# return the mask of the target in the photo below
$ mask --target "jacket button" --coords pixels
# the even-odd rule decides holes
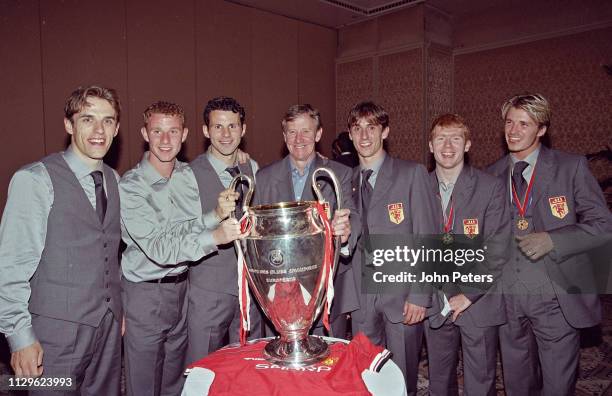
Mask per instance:
[[[107,297],[106,300],[106,302],[110,302],[111,298],[109,297]]]
[[[108,257],[105,257],[105,262],[108,262]]]
[[[105,248],[106,248],[108,244],[105,242],[103,246]]]

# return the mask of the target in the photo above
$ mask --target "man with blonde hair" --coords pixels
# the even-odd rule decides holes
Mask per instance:
[[[474,250],[486,247],[484,271],[496,280],[506,260],[505,255],[510,235],[510,218],[506,200],[506,190],[502,181],[465,163],[464,157],[471,147],[470,131],[463,118],[456,114],[442,114],[433,121],[430,133],[429,147],[436,164],[435,170],[429,173],[434,195],[441,204],[441,215],[438,221],[442,226],[444,248],[469,248]],[[498,338],[498,326],[504,323],[506,319],[502,294],[496,283],[481,283],[471,287],[455,282],[442,285],[437,292],[437,309],[431,311],[425,326],[429,369],[429,391],[431,395],[458,395],[457,367],[459,350],[461,346],[464,368],[463,394],[474,395],[496,395],[495,384]],[[463,269],[451,263],[448,272]],[[444,310],[444,302],[447,298],[448,309]]]
[[[507,323],[500,327],[500,338],[505,386],[508,395],[569,395],[574,393],[578,367],[580,342],[579,329],[594,326],[601,321],[600,305],[587,252],[606,241],[612,230],[612,219],[601,190],[590,171],[585,157],[548,148],[541,144],[541,139],[550,129],[551,110],[548,102],[540,93],[513,96],[503,104],[501,114],[504,121],[505,140],[510,153],[488,168],[491,173],[500,177],[507,189],[506,196],[511,209],[512,229],[515,239],[508,264],[504,268],[502,278],[507,310]],[[541,370],[542,384],[537,374]]]
[[[236,219],[228,219],[220,223],[235,207],[236,193],[230,190],[220,191],[215,210],[203,214],[200,203],[200,192],[193,172],[189,166],[176,158],[188,134],[183,108],[173,103],[161,101],[152,104],[144,112],[144,125],[140,131],[149,148],[137,166],[126,172],[120,182],[122,237],[126,245],[122,258],[122,293],[125,316],[124,345],[127,395],[179,395],[184,381],[183,374],[187,344],[187,285],[188,263],[218,250],[216,245],[223,245],[242,236]]]

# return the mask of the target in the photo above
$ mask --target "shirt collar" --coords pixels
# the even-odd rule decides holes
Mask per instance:
[[[364,168],[360,166],[360,170],[370,169],[373,171],[373,175],[377,175],[385,160],[387,155],[385,151],[383,151],[383,154],[380,159],[373,163],[370,167]]]
[[[217,175],[221,175],[226,173],[226,169],[228,168],[228,165],[213,155],[209,148],[207,153],[207,157],[211,165],[217,174]],[[235,164],[231,166],[235,166],[237,164]]]
[[[166,182],[169,180],[159,174],[159,173],[153,166],[149,161],[150,152],[148,151],[144,153],[143,157],[140,162],[140,166],[142,167],[144,177],[151,186],[159,182]],[[175,172],[177,165],[179,161],[175,160]]]
[[[290,168],[292,175],[301,176],[300,173],[299,169],[297,168],[289,156],[289,162]],[[308,175],[310,173],[310,169],[312,165],[313,164],[317,154],[316,153],[314,158],[309,161],[306,165],[304,169],[304,175]]]
[[[63,157],[67,163],[69,167],[75,175],[78,181],[90,175],[94,171],[103,171],[103,163],[100,159],[94,169],[90,168],[78,155],[74,150],[73,146],[71,144],[63,153]]]
[[[537,148],[524,159],[521,161],[526,161],[532,169],[535,165],[541,148],[541,146],[538,146]],[[519,162],[519,159],[515,158],[514,154],[511,153],[510,156],[512,163],[512,165],[516,164],[516,162]]]

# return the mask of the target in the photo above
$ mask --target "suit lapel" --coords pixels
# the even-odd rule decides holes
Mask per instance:
[[[379,201],[383,200],[386,193],[392,185],[394,172],[393,165],[394,164],[393,159],[390,155],[387,154],[379,171],[376,180],[371,200],[369,205],[369,209],[376,207]]]
[[[547,147],[541,145],[540,151],[535,169],[535,179],[532,188],[532,198],[530,208],[534,208],[546,190],[547,192],[548,186],[554,175],[554,171],[552,153]]]
[[[276,185],[273,187],[276,191],[276,196],[280,197],[280,202],[290,202],[295,201],[295,196],[293,188],[293,183],[292,179],[290,161],[289,156],[286,156],[283,160],[281,164],[282,169],[276,174]]]
[[[465,164],[454,186],[452,196],[453,209],[455,217],[459,221],[454,221],[453,228],[463,220],[461,218],[464,214],[462,210],[466,207],[473,190],[475,182],[473,175],[473,169]],[[457,231],[454,228],[453,231]],[[462,228],[460,231],[463,232]]]
[[[354,169],[353,167],[352,182],[352,195],[354,202],[355,207],[361,214],[361,208],[360,185],[360,167],[355,167]]]

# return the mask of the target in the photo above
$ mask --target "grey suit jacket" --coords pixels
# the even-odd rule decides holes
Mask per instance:
[[[553,250],[543,258],[548,277],[553,281],[553,285],[559,304],[568,323],[575,328],[582,328],[594,326],[601,321],[601,311],[599,299],[597,295],[590,261],[587,254],[590,249],[609,242],[612,231],[612,215],[607,207],[601,190],[596,180],[589,170],[584,157],[541,146],[535,169],[535,179],[533,184],[531,204],[527,210],[527,215],[532,217],[535,232],[548,232],[554,244]],[[489,167],[488,171],[494,175],[501,177],[505,187],[508,205],[510,205],[509,181],[511,169],[511,158],[507,155]],[[548,200],[563,197],[567,206],[567,214],[560,216],[555,214],[553,204]]]
[[[507,255],[511,234],[511,222],[509,210],[507,203],[507,191],[500,179],[465,164],[455,184],[452,195],[454,218],[452,234],[465,234],[464,221],[477,221],[478,229],[475,248],[487,247],[485,257],[484,270],[498,279],[502,272],[503,266],[508,259]],[[472,290],[467,293],[460,285],[453,290],[448,297],[462,292],[474,303],[456,320],[455,324],[460,325],[472,324],[481,327],[499,325],[504,323],[506,319],[503,296],[501,292],[501,287],[496,282],[487,292],[484,288],[482,292]],[[434,170],[430,175],[433,196],[439,197],[438,179]],[[430,318],[430,323],[436,323],[435,318]],[[445,292],[454,288],[444,288]]]
[[[290,159],[287,155],[285,158],[260,169],[257,173],[255,191],[253,199],[253,205],[295,201],[290,166]],[[302,201],[317,200],[310,183],[312,172],[319,167],[325,167],[331,169],[336,176],[340,184],[342,195],[342,208],[347,208],[351,211],[350,220],[352,233],[348,243],[350,251],[354,250],[361,228],[361,223],[359,214],[353,203],[351,196],[351,169],[337,162],[322,158],[316,155],[301,197]],[[358,308],[357,294],[351,278],[348,282],[344,280],[344,274],[351,269],[350,265],[340,262],[336,271],[335,290],[335,299],[332,308],[332,318],[341,313],[350,312]],[[318,186],[325,200],[329,202],[332,214],[337,207],[335,193],[331,181],[322,174],[318,179]]]
[[[378,173],[368,210],[368,227],[370,235],[378,234],[399,235],[423,235],[438,234],[440,230],[439,220],[440,206],[435,197],[431,192],[431,187],[427,171],[422,165],[415,162],[398,159],[387,155]],[[405,292],[381,294],[382,306],[387,319],[394,323],[403,322],[403,309],[405,301],[424,307],[431,307],[431,290],[419,290],[414,286],[406,286]],[[362,257],[362,249],[356,249],[352,262],[356,286],[361,291]],[[353,198],[356,206],[361,211],[360,176],[360,168],[353,168]],[[388,205],[402,202],[405,219],[398,223],[391,222]],[[361,307],[365,308],[365,295],[362,290],[361,297]]]

